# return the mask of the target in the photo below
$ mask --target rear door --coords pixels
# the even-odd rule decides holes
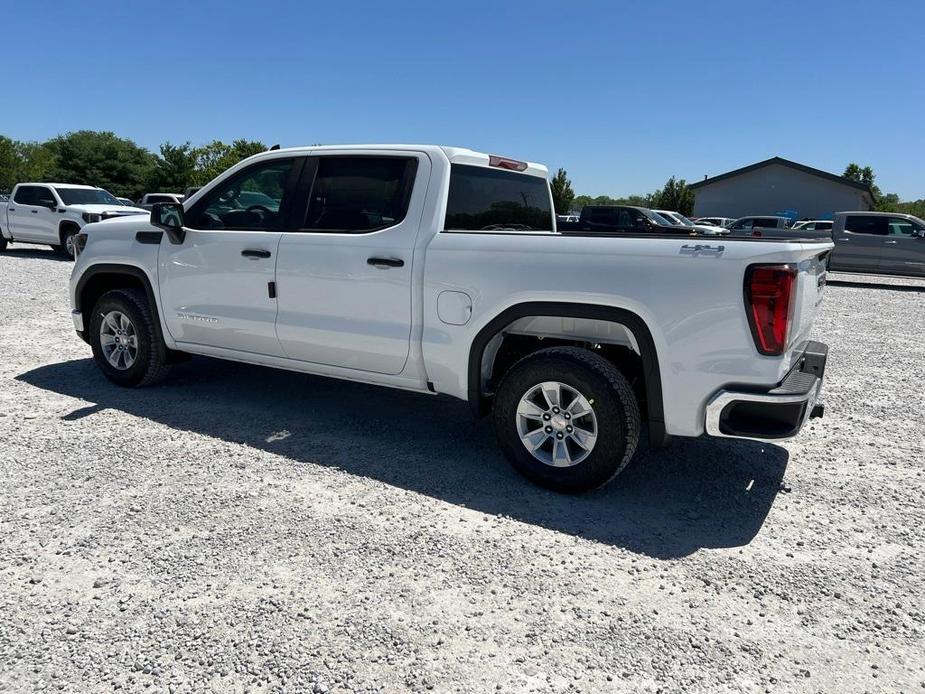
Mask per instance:
[[[888,222],[888,233],[883,242],[883,248],[880,263],[881,271],[889,274],[912,275],[925,275],[925,239],[920,236],[923,226],[916,221],[901,217],[889,217]]]
[[[418,234],[432,165],[426,154],[415,152],[387,152],[371,150],[331,150],[309,160],[302,175],[303,204],[296,214],[298,230],[281,234],[276,272],[278,295],[277,335],[285,356],[302,361],[385,374],[399,374],[404,368],[410,348],[414,247]]]
[[[844,228],[834,233],[835,248],[832,254],[830,267],[834,271],[841,270],[855,272],[877,273],[881,271],[881,258],[888,230],[887,217],[878,215],[850,214],[845,217]]]

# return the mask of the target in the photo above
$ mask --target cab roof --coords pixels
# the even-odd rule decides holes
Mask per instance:
[[[451,164],[462,164],[467,165],[489,167],[492,155],[465,148],[435,145],[403,144],[353,144],[349,145],[330,145],[286,148],[271,151],[275,153],[286,152],[296,154],[307,154],[314,152],[353,150],[419,151],[431,154],[441,154],[447,157]],[[544,165],[532,162],[523,162],[526,166],[520,173],[547,178],[549,169]]]
[[[85,185],[81,184],[60,183],[50,182],[23,182],[23,183],[16,184],[20,186],[51,186],[57,188],[86,189],[95,190],[100,188],[96,186]]]

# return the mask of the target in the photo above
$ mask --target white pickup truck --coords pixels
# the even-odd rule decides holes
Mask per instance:
[[[145,210],[126,206],[105,190],[85,185],[50,183],[22,183],[15,186],[8,202],[0,202],[0,252],[4,251],[10,242],[49,245],[69,257],[74,257],[75,250],[73,244],[76,234],[87,224],[118,216],[147,214]]]
[[[825,261],[833,243],[819,240],[705,237],[689,230],[557,233],[546,167],[458,148],[396,145],[299,148],[262,153],[241,162],[184,202],[156,204],[149,219],[131,218],[92,224],[72,273],[70,288],[74,324],[106,378],[124,386],[143,386],[161,379],[180,356],[196,354],[454,397],[468,401],[475,415],[492,414],[499,444],[513,465],[530,479],[557,490],[575,492],[600,486],[620,472],[633,456],[643,429],[656,447],[673,435],[781,439],[796,435],[808,417],[822,415],[817,400],[826,364],[826,346],[808,339],[824,287]]]

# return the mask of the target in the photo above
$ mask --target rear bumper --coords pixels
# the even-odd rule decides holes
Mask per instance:
[[[716,393],[707,405],[705,427],[709,436],[766,440],[779,440],[794,437],[809,418],[823,416],[824,408],[818,401],[825,370],[828,348],[820,342],[809,342],[794,367],[779,385],[770,390],[734,389],[724,389]]]

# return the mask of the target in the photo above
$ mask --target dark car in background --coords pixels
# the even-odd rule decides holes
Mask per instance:
[[[583,207],[577,222],[558,222],[557,229],[562,233],[595,231],[605,233],[635,233],[653,231],[670,232],[681,234],[690,234],[686,228],[678,227],[660,215],[647,208],[631,206],[607,205],[592,205]]]

